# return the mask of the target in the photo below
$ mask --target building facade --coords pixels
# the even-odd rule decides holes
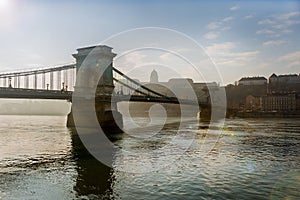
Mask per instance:
[[[258,96],[248,95],[246,98],[245,107],[245,111],[261,111],[262,109],[262,98]]]
[[[279,75],[277,76],[274,72],[269,78],[269,84],[280,83],[291,84],[300,83],[300,75],[294,74],[283,75]]]
[[[284,75],[280,75],[272,74],[269,78],[268,89],[268,93],[271,94],[279,94],[296,93],[300,93],[300,75],[294,74]]]
[[[262,107],[263,111],[268,111],[285,112],[296,111],[297,109],[297,99],[295,94],[280,95],[276,94],[278,95],[269,95],[262,97]]]

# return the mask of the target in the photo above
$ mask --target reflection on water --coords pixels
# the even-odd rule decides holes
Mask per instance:
[[[75,129],[71,130],[71,134],[73,150],[73,154],[76,165],[76,169],[78,174],[76,179],[76,183],[74,189],[79,197],[97,198],[105,198],[109,199],[112,195],[112,184],[114,181],[112,176],[114,171],[109,167],[103,164],[97,160],[91,155],[89,153],[83,145]]]
[[[124,135],[123,139],[113,143],[124,151],[117,151],[114,157],[113,168],[105,166],[91,156],[82,145],[78,135],[72,130],[65,127],[65,117],[15,116],[0,116],[0,199],[300,199],[300,125],[297,119],[243,119],[227,120],[224,127],[213,127],[209,133],[207,124],[190,121],[183,124],[182,131],[188,135],[193,135],[194,139],[189,148],[176,161],[169,163],[166,167],[146,173],[129,173],[122,171],[129,166],[133,167],[132,171],[138,171],[145,166],[150,167],[158,158],[148,155],[155,150],[160,150],[174,138],[179,127],[177,123],[168,124],[159,134],[153,134],[149,137],[145,137],[145,133],[140,133],[136,130]],[[168,158],[179,153],[170,148],[159,156]],[[139,155],[147,155],[144,157],[133,156],[125,152],[133,152]],[[213,146],[212,151],[206,152],[205,146]],[[221,128],[222,134],[217,133]]]

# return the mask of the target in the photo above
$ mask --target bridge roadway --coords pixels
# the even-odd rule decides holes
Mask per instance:
[[[50,90],[34,89],[30,89],[14,88],[0,87],[0,98],[9,98],[28,99],[50,99],[67,100],[71,100],[72,96],[73,93],[70,91]]]
[[[72,97],[73,93],[72,91],[50,90],[34,89],[10,88],[4,87],[0,87],[0,98],[4,98],[27,99],[42,99],[65,100],[72,101]],[[175,97],[157,97],[151,96],[131,95],[113,95],[111,100],[108,96],[98,97],[95,101],[108,101],[113,100],[111,101],[118,102],[122,101],[143,102],[147,102],[168,103],[175,104],[194,105],[198,105],[203,108],[204,107],[209,107],[209,104],[205,103],[201,103],[197,101],[185,99],[178,99]]]

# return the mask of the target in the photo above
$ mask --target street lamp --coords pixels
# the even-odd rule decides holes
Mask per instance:
[[[12,87],[11,83],[12,79],[13,78],[9,77],[9,88],[13,88]]]

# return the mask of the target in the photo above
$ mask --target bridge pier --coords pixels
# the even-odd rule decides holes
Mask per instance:
[[[208,108],[201,108],[201,110],[199,116],[199,120],[202,121],[207,122],[205,121],[210,121],[211,119],[211,112],[212,112],[210,107],[206,107]]]
[[[76,60],[76,68],[78,73],[80,67],[84,66],[85,70],[104,70],[100,80],[95,80],[99,77],[77,77],[74,92],[75,95],[79,95],[79,97],[75,97],[77,105],[73,105],[75,103],[73,99],[71,113],[68,115],[67,126],[70,127],[78,127],[76,126],[88,127],[95,126],[94,120],[95,116],[92,112],[96,112],[97,119],[103,131],[108,135],[122,132],[123,121],[121,113],[117,110],[117,103],[111,101],[114,89],[112,68],[113,58],[117,55],[112,52],[112,48],[100,45],[102,46],[95,46],[77,49],[78,53],[73,55]],[[91,91],[90,84],[96,84],[96,91]],[[74,122],[74,109],[76,109],[76,119],[77,117],[76,124]],[[90,108],[90,105],[94,103],[94,108]],[[108,66],[103,63],[109,63]],[[98,81],[96,83],[92,81]]]

